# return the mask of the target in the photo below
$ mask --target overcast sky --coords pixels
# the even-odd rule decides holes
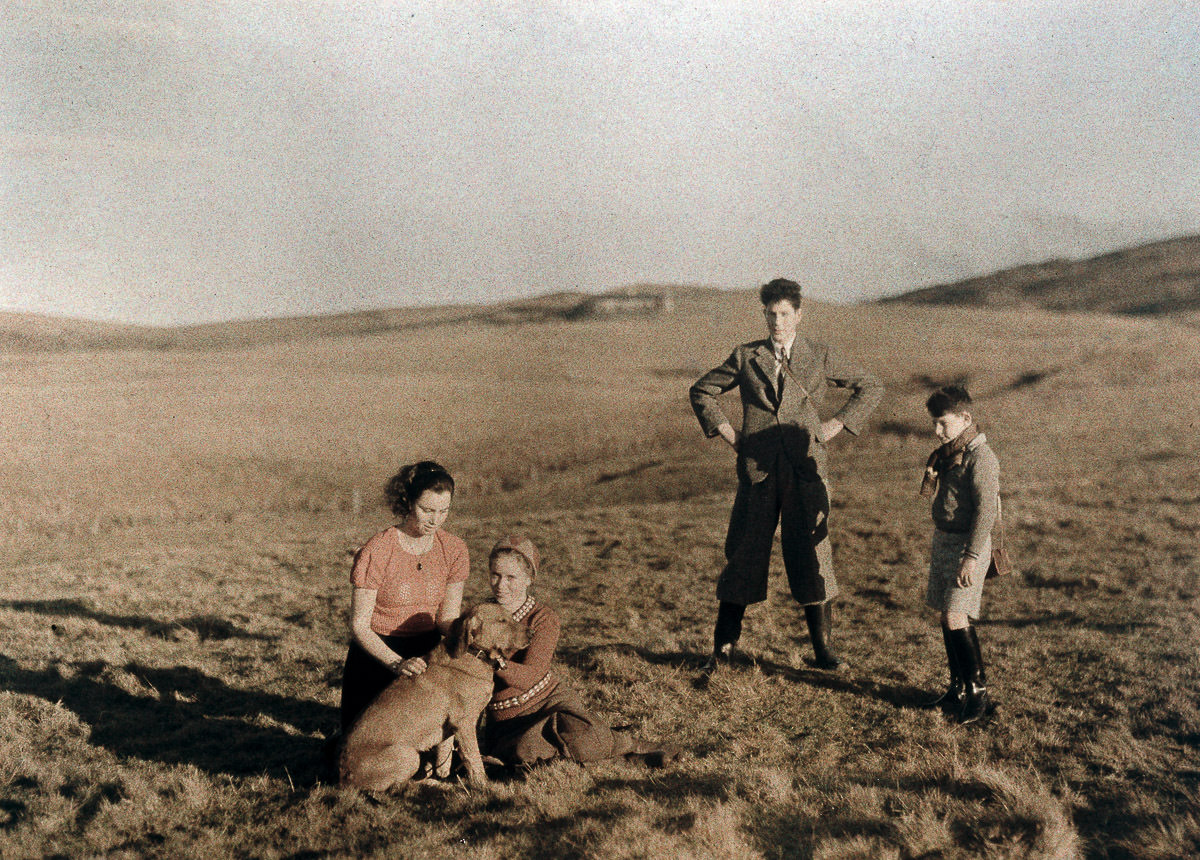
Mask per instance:
[[[368,3],[131,1],[0,2],[0,308],[162,324],[511,297],[564,289],[601,290],[643,281],[750,287],[779,274],[798,278],[816,298],[850,302],[1053,256],[1081,256],[1200,229],[1200,6],[1186,2],[751,2]]]

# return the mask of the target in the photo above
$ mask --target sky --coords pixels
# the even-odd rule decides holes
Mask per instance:
[[[1079,257],[1200,230],[1200,5],[1193,2],[982,2],[754,2],[403,2],[95,0],[0,2],[0,309],[162,325],[412,305],[492,301],[562,290],[601,291],[645,282],[749,288],[777,276],[793,277],[816,299],[850,303],[1052,257]]]

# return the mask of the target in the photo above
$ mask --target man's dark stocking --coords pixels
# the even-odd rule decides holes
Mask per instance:
[[[714,632],[714,645],[712,653],[702,668],[704,674],[712,674],[719,666],[731,663],[733,648],[740,637],[745,610],[745,606],[728,602],[722,601],[719,606]]]
[[[814,659],[813,664],[818,668],[831,671],[840,669],[844,664],[843,660],[831,652],[829,645],[830,634],[832,626],[832,608],[831,603],[827,602],[823,604],[808,605],[804,606],[806,620],[814,653]]]

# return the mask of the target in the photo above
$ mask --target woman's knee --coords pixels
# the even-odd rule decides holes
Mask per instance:
[[[970,623],[967,612],[945,611],[941,615],[941,624],[948,629],[953,630],[962,629],[968,627]]]

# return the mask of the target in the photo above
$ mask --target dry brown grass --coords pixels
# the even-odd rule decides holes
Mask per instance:
[[[0,385],[10,407],[0,468],[4,579],[0,603],[0,855],[546,857],[1180,857],[1200,852],[1197,788],[1200,575],[1194,537],[1200,518],[1195,432],[1200,334],[1153,320],[904,307],[807,308],[806,325],[880,370],[892,392],[866,437],[834,443],[835,550],[845,590],[837,639],[851,669],[835,677],[808,669],[802,617],[776,576],[769,601],[749,611],[742,666],[700,691],[691,682],[709,642],[713,585],[734,481],[729,453],[698,437],[685,387],[761,324],[752,296],[694,292],[669,319],[454,326],[200,351],[3,354]],[[562,667],[600,711],[688,750],[679,765],[661,773],[614,764],[550,767],[480,792],[428,783],[377,799],[319,783],[318,748],[333,724],[344,644],[348,551],[385,523],[377,491],[397,463],[428,454],[445,460],[463,480],[451,524],[480,560],[497,533],[520,527],[535,536],[548,560],[541,593],[565,614]],[[939,636],[921,600],[929,515],[914,493],[929,442],[922,405],[927,382],[968,376],[1002,466],[1017,575],[990,588],[982,632],[1001,715],[987,730],[965,731],[910,705],[942,680]],[[477,561],[469,595],[487,590]]]

